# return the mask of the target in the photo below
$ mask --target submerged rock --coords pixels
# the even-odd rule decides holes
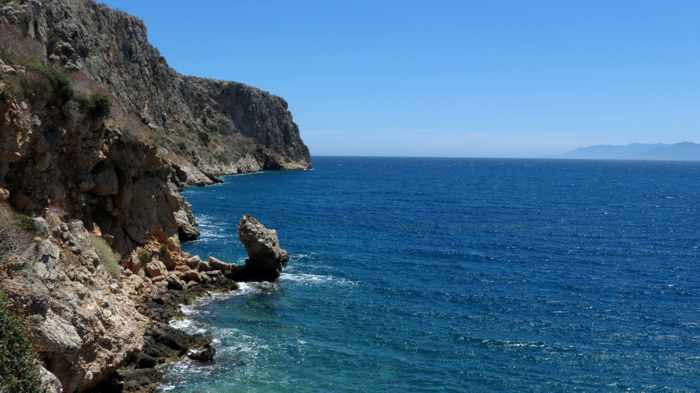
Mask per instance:
[[[227,275],[232,279],[236,281],[268,281],[272,282],[278,279],[289,258],[287,251],[280,247],[276,230],[267,228],[251,215],[245,215],[241,220],[238,227],[238,235],[239,239],[246,249],[248,256],[244,266],[232,268]]]

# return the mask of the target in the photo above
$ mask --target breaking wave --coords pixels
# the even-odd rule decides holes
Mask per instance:
[[[335,277],[331,275],[323,275],[299,273],[282,273],[280,277],[281,281],[289,281],[306,285],[329,284],[343,286],[355,286],[359,284],[357,282],[341,278]]]

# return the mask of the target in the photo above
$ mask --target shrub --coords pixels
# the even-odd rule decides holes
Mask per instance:
[[[94,119],[103,119],[109,116],[111,112],[112,101],[110,97],[99,94],[94,94],[86,98],[82,96],[77,99],[80,106],[81,110]]]
[[[27,327],[23,320],[16,315],[10,308],[6,296],[0,292],[0,393],[32,393],[40,391],[39,373],[35,365],[35,355],[30,341]]]
[[[144,266],[150,262],[151,262],[153,256],[151,252],[147,250],[143,249],[140,249],[138,253],[139,262],[140,262],[142,266]]]
[[[62,106],[73,98],[74,94],[71,81],[67,74],[58,69],[51,66],[41,64],[31,66],[44,77],[48,82],[51,90],[51,94],[55,104]]]
[[[104,268],[115,278],[119,278],[121,274],[120,255],[114,252],[110,245],[101,237],[91,234],[90,237],[92,244]]]
[[[17,223],[18,227],[24,231],[33,235],[44,237],[48,236],[47,228],[42,228],[41,225],[38,225],[34,218],[23,214],[17,214],[15,222]]]
[[[10,85],[18,85],[14,89],[18,97],[29,99],[44,98],[50,103],[59,107],[62,107],[75,96],[71,81],[68,75],[62,71],[51,66],[32,61],[27,64],[27,74],[20,76],[14,76],[7,80]]]
[[[205,146],[209,145],[210,141],[210,137],[207,132],[199,131],[198,134],[198,136],[200,140]]]
[[[33,237],[32,233],[24,229],[26,221],[20,221],[22,216],[17,215],[8,205],[0,205],[0,262],[6,262],[7,257],[15,257],[27,248],[31,242]],[[34,228],[33,222],[29,219],[32,228]]]

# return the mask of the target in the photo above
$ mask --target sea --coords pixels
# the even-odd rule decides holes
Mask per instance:
[[[222,185],[187,189],[183,195],[191,202],[203,236],[185,249],[205,259],[211,255],[235,263],[242,263],[246,255],[235,234],[241,216],[248,212],[279,233],[281,244],[292,258],[277,284],[250,283],[231,293],[217,295],[182,308],[186,317],[170,322],[180,329],[214,335],[217,353],[211,366],[184,360],[168,368],[162,392],[198,392],[364,392],[700,392],[700,163],[668,162],[498,159],[356,158],[315,157],[312,171],[273,172],[227,177]]]

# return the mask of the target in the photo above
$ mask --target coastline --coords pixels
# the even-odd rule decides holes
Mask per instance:
[[[30,321],[27,336],[33,343],[38,372],[52,381],[44,388],[68,392],[119,391],[120,372],[131,375],[136,382],[127,391],[151,391],[158,366],[177,359],[196,349],[195,357],[211,357],[210,340],[174,332],[167,324],[180,314],[179,306],[214,292],[227,291],[235,287],[235,279],[225,278],[226,274],[243,274],[239,270],[200,260],[183,251],[180,243],[197,238],[196,220],[180,192],[187,187],[213,185],[223,181],[216,176],[250,175],[270,170],[307,170],[313,163],[286,101],[272,93],[241,83],[185,76],[174,70],[148,40],[145,23],[135,17],[90,0],[47,0],[39,2],[10,1],[0,9],[0,158],[0,212],[3,218],[1,231],[15,242],[0,254],[0,289],[7,295],[18,314]]]
[[[206,299],[221,295],[225,296],[232,295],[244,285],[251,284],[240,283],[224,276],[217,281],[203,282],[193,282],[181,288],[168,286],[167,290],[158,293],[138,306],[139,311],[151,321],[144,335],[144,346],[140,352],[132,354],[126,362],[93,391],[97,392],[108,391],[117,391],[125,393],[142,393],[156,391],[161,388],[166,369],[177,363],[189,358],[205,365],[213,362],[213,357],[216,350],[212,335],[189,331],[176,327],[174,322],[186,318],[182,307],[194,306]],[[181,189],[181,192],[191,187],[210,187],[225,183],[227,177],[259,175],[270,171],[261,170],[222,175],[210,184],[193,184]],[[193,261],[190,267],[197,267],[207,263],[202,261],[200,256],[189,254],[183,250],[184,244],[180,244],[178,251],[185,260]],[[207,359],[194,359],[190,355],[191,351],[200,351],[203,347],[211,352]],[[296,171],[306,171],[299,169],[286,169],[279,172]],[[195,223],[198,219],[194,215]]]

